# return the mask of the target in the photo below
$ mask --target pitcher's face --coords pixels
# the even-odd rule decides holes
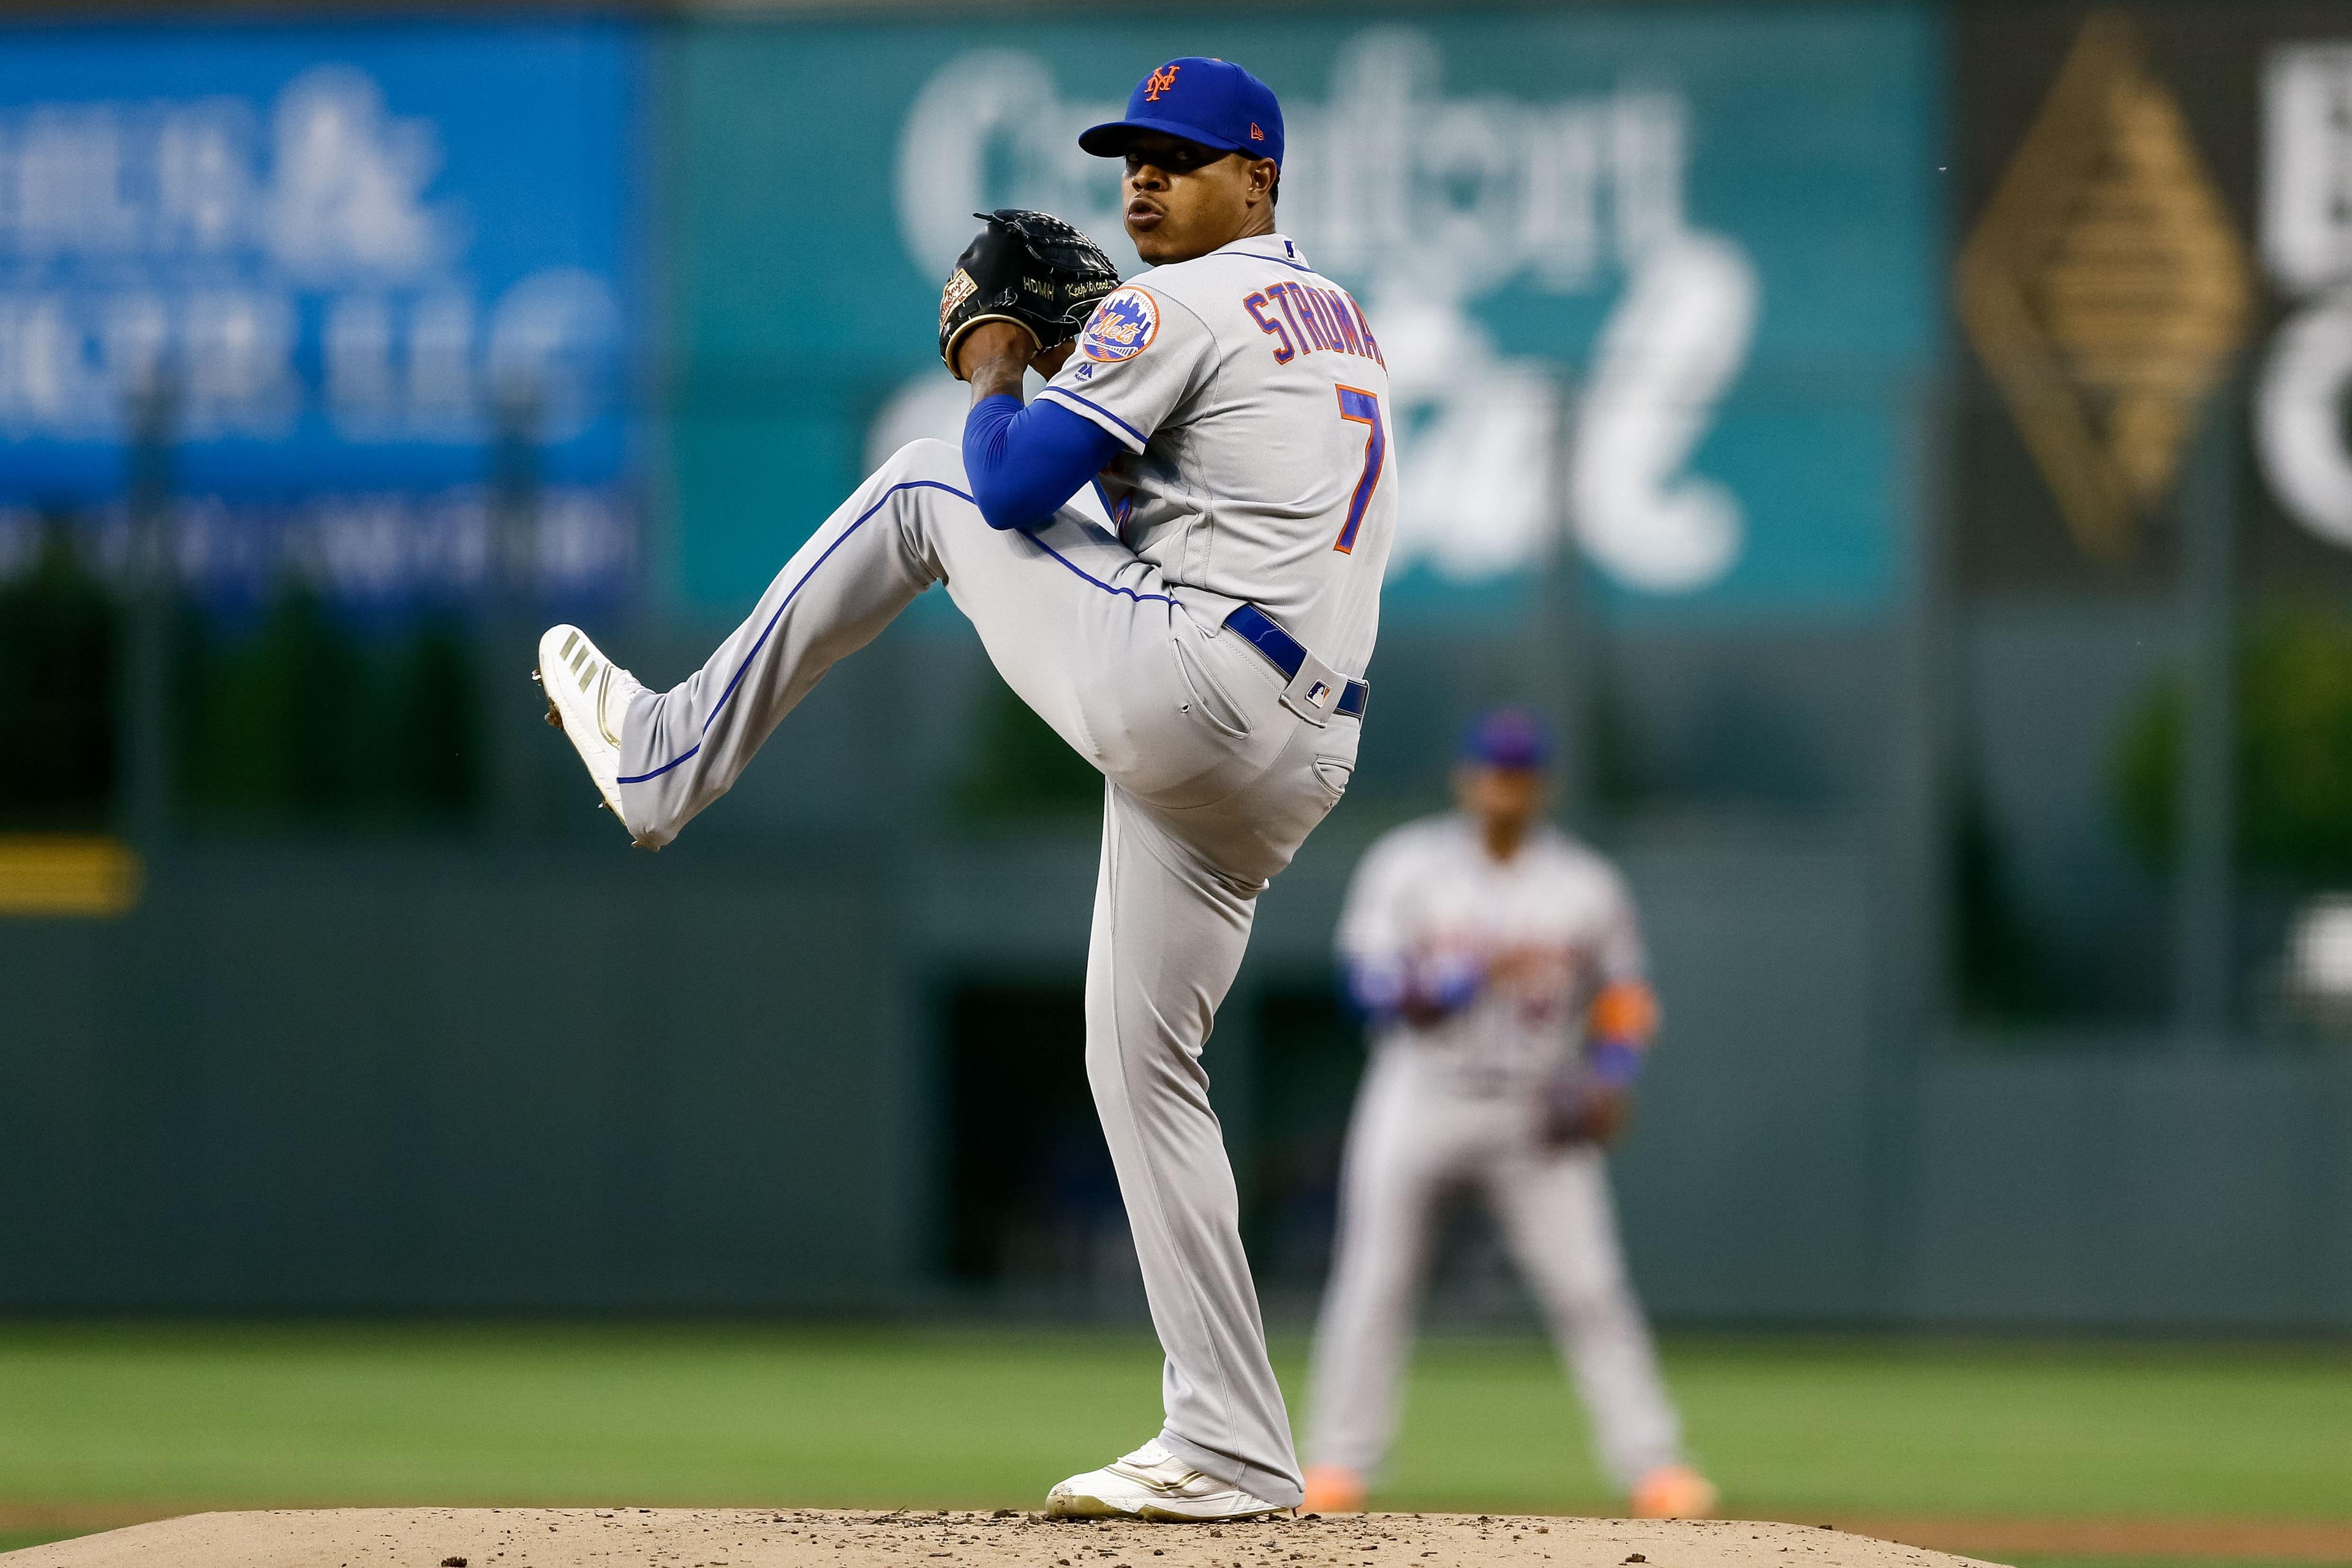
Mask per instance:
[[[1129,142],[1125,158],[1123,224],[1142,259],[1154,266],[1195,258],[1251,234],[1271,232],[1272,199],[1277,167],[1271,160],[1248,158],[1157,132],[1139,132]]]

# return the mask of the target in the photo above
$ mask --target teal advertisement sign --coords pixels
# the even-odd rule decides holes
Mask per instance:
[[[1379,329],[1396,393],[1401,513],[1389,602],[1396,609],[1469,607],[1526,581],[1549,528],[1571,529],[1615,613],[1710,616],[1872,613],[1904,580],[1913,502],[1916,393],[1939,341],[1943,35],[1925,9],[1445,14],[1412,21],[1157,13],[1121,31],[1052,24],[696,25],[679,38],[672,312],[685,374],[674,435],[677,588],[714,609],[745,602],[861,473],[908,437],[956,433],[967,397],[934,357],[936,291],[982,210],[1013,205],[1051,210],[1097,236],[1126,271],[1140,268],[1118,224],[1118,169],[1077,150],[1078,129],[1116,115],[1131,84],[1167,56],[1212,53],[1246,63],[1282,96],[1289,142],[1278,219],[1314,263],[1350,287]]]

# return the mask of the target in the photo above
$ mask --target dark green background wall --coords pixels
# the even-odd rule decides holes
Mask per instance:
[[[0,921],[0,1310],[905,1310],[973,1304],[943,1277],[950,991],[976,979],[1075,986],[1083,956],[1095,836],[1066,773],[989,772],[1004,696],[961,624],[936,598],[826,682],[725,802],[659,858],[627,851],[530,704],[527,637],[478,628],[481,811],[461,826],[218,821],[164,811],[142,907],[119,922]],[[1649,926],[1670,1026],[1616,1173],[1637,1274],[1658,1311],[1680,1320],[2352,1327],[2352,1058],[2338,1048],[2166,1026],[2170,942],[2140,942],[2142,1013],[1998,1030],[1956,1024],[1950,888],[1969,703],[1995,713],[1975,740],[2031,763],[2072,743],[2087,762],[2060,780],[2020,764],[2002,799],[2019,845],[2081,845],[2107,831],[2095,759],[2119,690],[2192,640],[2160,570],[2099,585],[1947,582],[1988,521],[2058,550],[2065,538],[2032,472],[1994,493],[1936,468],[1942,443],[2016,442],[2008,421],[1926,327],[1843,395],[1903,410],[1890,598],[1879,607],[1581,625],[1564,644],[1537,637],[1528,595],[1509,588],[1391,617],[1352,796],[1274,889],[1210,1063],[1246,1182],[1302,998],[1327,987],[1329,928],[1353,860],[1381,829],[1441,803],[1451,739],[1480,704],[1558,691],[1544,660],[1573,643],[1575,814],[1628,868]],[[656,63],[658,334],[646,426],[652,589],[609,642],[650,681],[678,679],[860,465],[861,422],[929,353],[879,312],[927,310],[929,288],[893,241],[814,269],[777,192],[787,179],[879,214],[890,150],[811,170],[784,131],[823,105],[774,104],[760,138],[728,134],[795,34],[699,23]],[[1962,83],[2026,116],[2073,24],[2050,23],[2028,82],[1979,6]],[[2174,913],[2138,868],[2092,889],[2093,928],[2161,932]],[[1978,185],[2004,167],[2015,129],[1961,104]],[[2069,862],[2029,856],[2021,884],[2084,891]],[[1814,395],[1804,360],[1768,396]]]
[[[1077,977],[1094,868],[1087,825],[951,828],[958,725],[992,680],[965,633],[896,631],[866,672],[830,683],[697,835],[656,857],[633,851],[583,802],[558,834],[413,841],[193,840],[156,858],[145,904],[121,922],[0,922],[0,1306],[15,1310],[909,1310],[949,1303],[941,1258],[941,988],[957,976]],[[2245,1058],[2158,1039],[2005,1056],[1917,1028],[1895,824],[1883,797],[1809,816],[1656,817],[1613,835],[1649,921],[1670,1026],[1616,1173],[1637,1273],[1659,1312],[1678,1319],[2299,1326],[2352,1322],[2352,1075],[2339,1058]],[[1425,719],[1370,730],[1366,773],[1399,782],[1350,798],[1265,899],[1252,953],[1209,1058],[1220,1105],[1247,1158],[1254,1063],[1287,1048],[1258,1002],[1325,983],[1329,926],[1355,855],[1380,826],[1430,804],[1452,711],[1496,679],[1501,644],[1400,637],[1433,694]],[[888,758],[871,720],[902,714],[917,734],[898,788],[871,783]],[[686,627],[652,661],[682,662]],[[1802,706],[1776,710],[1801,736]]]

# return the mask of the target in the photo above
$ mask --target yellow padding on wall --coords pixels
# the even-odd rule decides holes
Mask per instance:
[[[96,837],[16,835],[0,837],[0,917],[41,918],[103,918],[120,916],[136,906],[143,888],[143,866],[138,855],[119,840]]]

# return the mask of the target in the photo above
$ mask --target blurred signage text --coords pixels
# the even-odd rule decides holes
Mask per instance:
[[[861,344],[899,368],[896,389],[856,413],[856,447],[869,465],[911,437],[955,435],[965,399],[908,330],[971,233],[972,211],[1013,205],[1051,210],[1093,233],[1129,270],[1139,266],[1120,230],[1117,164],[1083,154],[1075,142],[1166,51],[1215,51],[1248,63],[1283,95],[1288,150],[1277,222],[1316,266],[1350,286],[1377,322],[1393,382],[1402,501],[1394,604],[1523,580],[1552,529],[1571,528],[1618,608],[1684,612],[1876,610],[1899,580],[1908,511],[1902,418],[1935,353],[1938,29],[1924,8],[1769,12],[1429,13],[1404,24],[1334,29],[1326,17],[1267,16],[1241,29],[1211,15],[1152,27],[1109,53],[1044,21],[895,30],[704,23],[686,37],[684,159],[709,180],[706,251],[679,273],[708,279],[685,334],[719,361],[757,332],[765,353],[849,364]],[[837,161],[861,176],[817,182],[795,197],[799,237],[763,247],[724,170],[779,174]],[[901,308],[865,313],[884,247],[904,258]],[[796,292],[813,302],[857,296],[856,321],[772,304]],[[679,537],[690,558],[725,521],[688,514]],[[800,406],[792,439],[814,446],[813,409]],[[756,290],[726,264],[743,258],[774,287]],[[824,234],[845,259],[811,255],[807,235]],[[754,560],[712,535],[709,558]],[[710,493],[738,493],[714,466]]]
[[[635,552],[625,395],[631,328],[633,37],[604,26],[128,27],[19,34],[0,61],[0,532],[32,512],[121,511],[133,444],[168,448],[175,554],[207,590],[263,590],[288,570],[325,570],[337,594],[376,598],[467,591],[481,580],[464,564],[488,546],[456,521],[483,510],[500,462],[567,494],[572,521],[593,515],[598,540],[553,552],[590,574],[563,587],[610,592]],[[355,531],[374,538],[366,570],[331,570]]]
[[[2336,544],[2352,548],[2352,40],[2281,47],[2272,53],[2264,78],[2265,114],[2262,227],[2264,261],[2275,284],[2293,302],[2261,369],[2256,393],[2256,438],[2263,468],[2283,507],[2302,525]]]

